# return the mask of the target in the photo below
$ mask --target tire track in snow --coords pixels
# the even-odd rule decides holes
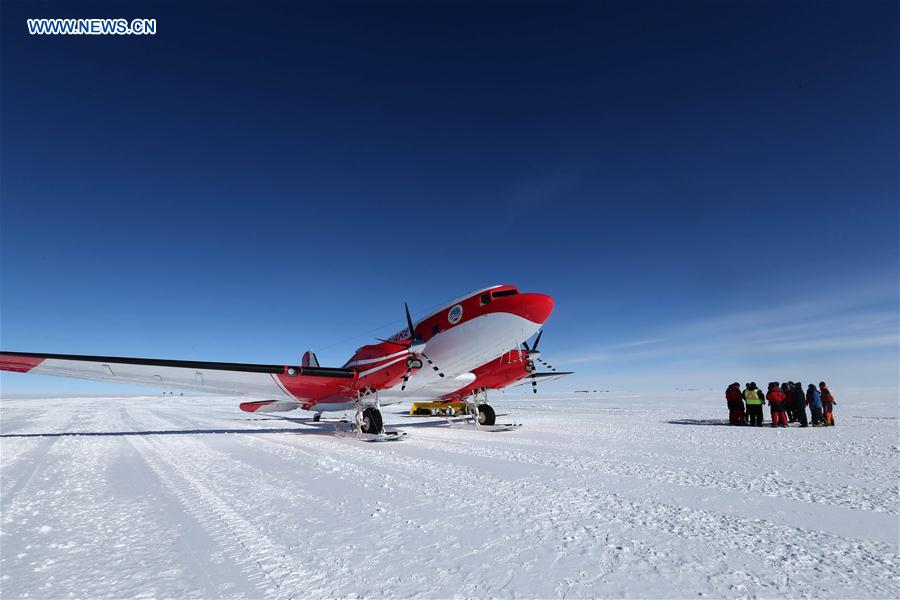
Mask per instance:
[[[303,538],[289,547],[274,540],[268,532],[273,529],[273,523],[259,524],[254,518],[261,510],[277,518],[277,511],[291,511],[303,505],[328,507],[328,501],[295,488],[288,489],[276,485],[271,476],[208,447],[211,438],[231,437],[224,433],[198,441],[189,436],[179,436],[177,441],[154,435],[128,438],[165,486],[192,517],[240,568],[264,597],[272,599],[328,595],[329,582],[325,581],[321,571],[312,571],[307,566],[315,552]],[[171,427],[172,422],[146,410],[131,422],[136,431],[147,427]],[[274,506],[260,506],[243,497],[261,496]]]
[[[40,413],[31,421],[23,426],[24,431],[39,433],[50,433],[49,437],[17,438],[0,438],[0,500],[0,506],[5,507],[11,503],[36,475],[48,466],[47,458],[52,451],[53,447],[61,438],[52,434],[69,431],[76,431],[90,421],[87,413],[72,412],[66,413],[50,411]],[[21,463],[25,466],[22,472],[16,473],[14,467]],[[22,433],[21,429],[11,434]]]
[[[160,515],[147,496],[120,496],[111,489],[109,475],[120,458],[121,441],[113,437],[76,437],[56,437],[38,469],[3,512],[3,533],[10,536],[4,542],[2,591],[4,595],[56,598],[68,596],[98,597],[113,590],[122,597],[144,594],[165,596],[194,595],[198,590],[183,586],[181,568],[168,552],[172,537],[169,531],[153,527]],[[78,426],[97,427],[101,418],[108,421],[108,415],[82,410],[77,415]],[[148,562],[157,566],[153,572],[142,568]]]
[[[268,463],[261,467],[248,462],[248,455],[243,455],[240,460],[229,454],[212,450],[210,444],[217,440],[227,439],[231,443],[240,444],[244,442],[263,439],[272,434],[259,435],[249,432],[240,434],[220,433],[207,437],[203,436],[180,436],[175,443],[188,445],[201,452],[195,460],[200,461],[207,467],[206,472],[210,477],[219,475],[221,480],[222,467],[226,462],[232,465],[232,472],[240,474],[242,479],[256,479],[245,485],[254,489],[265,488],[266,495],[286,505],[305,505],[337,511],[338,507],[328,498],[308,492],[302,488],[294,487],[287,489],[283,486],[273,484],[272,473],[268,470],[274,466]],[[155,409],[149,408],[135,415],[137,420],[132,419],[132,425],[137,428],[172,431],[191,431],[183,428],[194,426],[197,422],[184,419],[181,415],[159,414]],[[308,458],[321,458],[320,454],[309,453]],[[309,467],[308,462],[304,462],[303,467]],[[229,481],[233,485],[239,482]],[[249,454],[250,459],[256,454]]]
[[[528,556],[517,536],[480,521],[471,523],[472,530],[494,530],[479,546],[471,539],[473,531],[466,530],[468,513],[491,514],[487,507],[507,500],[507,495],[524,500],[525,506],[517,502],[512,512],[522,508],[525,512],[512,515],[511,522],[534,522],[535,508],[541,506],[541,500],[535,498],[532,507],[527,495],[514,495],[508,490],[498,486],[498,480],[479,471],[435,461],[418,459],[407,456],[379,453],[376,457],[371,450],[335,442],[332,454],[336,460],[355,463],[358,468],[369,470],[374,476],[387,474],[397,490],[411,494],[419,504],[439,510],[443,518],[425,524],[425,536],[442,538],[444,549],[458,561],[466,557],[485,557],[486,567],[479,565],[471,573],[443,571],[435,564],[435,569],[444,582],[458,577],[461,582],[443,593],[469,595],[494,595],[512,580],[540,564]],[[538,531],[531,529],[525,532],[529,537],[537,533],[540,542],[559,537],[558,519],[551,528]],[[608,551],[604,545],[598,560],[612,571],[616,568],[618,550]],[[478,498],[479,502],[469,507],[463,501],[445,502],[446,498]],[[440,479],[421,480],[415,473],[440,473]],[[460,521],[464,530],[461,534],[455,527],[446,528],[445,523]],[[536,595],[556,593],[550,588],[530,592]],[[612,547],[621,549],[625,542],[620,542]],[[458,554],[467,548],[471,549],[465,554]],[[558,543],[568,544],[565,537]],[[287,443],[302,443],[296,439]],[[563,513],[556,508],[557,516]]]
[[[129,440],[165,486],[212,538],[224,548],[225,554],[233,559],[247,575],[248,580],[257,586],[265,598],[292,598],[295,594],[293,584],[299,586],[308,575],[301,564],[293,564],[293,574],[283,566],[292,562],[287,549],[273,542],[233,509],[215,492],[203,484],[190,467],[160,444],[139,438]]]
[[[329,592],[329,596],[358,595],[364,597],[440,597],[455,594],[459,569],[454,567],[449,552],[462,546],[454,535],[432,537],[429,522],[435,513],[437,498],[429,495],[424,502],[416,498],[416,488],[386,469],[374,468],[367,459],[371,452],[392,452],[383,445],[373,446],[348,437],[300,434],[242,436],[239,441],[253,452],[269,454],[289,462],[301,462],[323,477],[351,486],[350,499],[342,502],[329,536],[320,540],[324,547],[322,565],[336,581]],[[434,553],[438,547],[449,553],[435,561],[425,558]],[[333,550],[341,547],[341,554],[335,555]],[[439,518],[440,523],[457,523]],[[420,518],[422,513],[428,513],[428,519]],[[448,517],[442,506],[438,511]],[[444,586],[444,593],[434,592]],[[406,510],[411,501],[413,510]]]
[[[477,574],[463,572],[457,564],[471,537],[470,514],[480,508],[456,499],[485,495],[470,486],[445,484],[435,486],[415,475],[420,472],[416,463],[404,466],[405,460],[383,444],[375,446],[352,439],[324,436],[280,436],[252,437],[252,445],[279,446],[317,454],[328,459],[317,463],[326,472],[334,471],[351,476],[363,488],[370,487],[368,482],[375,482],[376,488],[403,500],[400,507],[391,503],[390,497],[372,502],[370,497],[364,501],[377,511],[371,515],[379,520],[377,546],[369,549],[370,555],[355,567],[357,586],[344,588],[340,594],[356,593],[366,595],[407,597],[421,595],[423,590],[429,590],[424,596],[481,595],[520,574],[528,562],[518,562],[515,567],[501,573],[490,570],[490,563],[501,563],[515,558],[517,551],[509,546],[510,536],[498,536],[486,541],[484,548],[475,548],[469,554],[485,557],[486,565],[478,565]],[[396,575],[370,559],[385,552],[397,554],[399,545],[411,529],[417,532],[414,538],[407,538],[399,563],[400,569]],[[408,569],[417,564],[427,574],[423,580],[422,574]],[[383,583],[372,588],[371,580],[385,577]],[[483,586],[485,580],[501,582],[493,586]],[[358,534],[366,544],[365,534]]]

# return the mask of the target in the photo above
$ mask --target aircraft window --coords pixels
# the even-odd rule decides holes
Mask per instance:
[[[481,296],[481,305],[485,305],[490,303],[491,299],[491,295],[488,293],[486,293]]]
[[[514,289],[510,289],[512,290],[504,290],[496,292],[493,292],[492,295],[494,298],[506,296],[509,296],[518,294],[518,291]]]

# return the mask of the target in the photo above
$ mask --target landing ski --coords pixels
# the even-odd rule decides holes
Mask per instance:
[[[408,435],[407,432],[394,430],[392,431],[387,431],[377,434],[359,434],[359,439],[368,442],[385,442],[400,441]]]
[[[479,425],[469,422],[452,423],[452,421],[449,426],[454,429],[461,429],[477,431],[491,432],[512,431],[517,430],[523,427],[523,425],[519,423],[512,423],[488,425]]]
[[[388,442],[399,441],[407,437],[408,433],[404,431],[391,430],[376,434],[361,433],[354,431],[343,431],[336,433],[336,437],[356,439],[360,441],[369,442]]]

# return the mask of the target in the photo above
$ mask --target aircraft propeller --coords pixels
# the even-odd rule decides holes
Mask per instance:
[[[404,302],[405,310],[405,315],[410,338],[408,342],[402,341],[386,340],[382,340],[402,346],[408,349],[410,357],[407,362],[407,370],[402,380],[401,391],[405,390],[408,381],[414,367],[422,367],[421,360],[417,359],[416,356],[421,356],[442,379],[445,375],[435,363],[425,354],[426,342],[416,334],[415,329],[408,304]]]
[[[540,357],[541,354],[538,348],[539,343],[542,336],[543,330],[541,330],[535,340],[533,346],[529,347],[528,342],[523,342],[523,346],[525,350],[525,355],[526,359],[530,360],[531,372],[530,376],[532,385],[533,393],[537,394],[537,382],[536,371],[534,367],[535,360],[552,371],[557,372],[556,368],[544,361]]]

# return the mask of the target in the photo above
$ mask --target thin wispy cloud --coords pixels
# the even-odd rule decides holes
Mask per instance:
[[[664,371],[703,372],[714,377],[720,372],[731,372],[737,368],[766,365],[773,369],[783,364],[791,364],[792,368],[814,370],[824,364],[841,365],[848,373],[865,362],[869,373],[875,363],[882,365],[882,380],[896,383],[896,359],[900,345],[900,319],[897,314],[897,291],[884,287],[876,287],[851,293],[834,294],[812,301],[780,304],[759,309],[729,313],[668,327],[656,337],[621,341],[586,349],[582,352],[557,358],[557,363],[575,369],[584,364],[582,371],[594,370],[604,373],[659,373]]]

